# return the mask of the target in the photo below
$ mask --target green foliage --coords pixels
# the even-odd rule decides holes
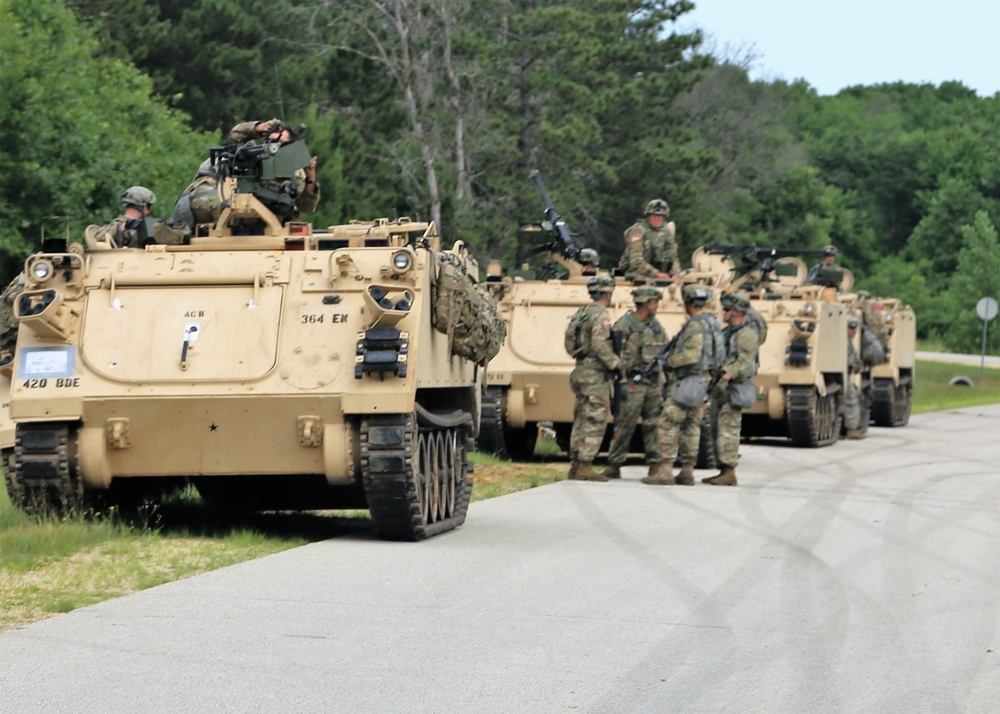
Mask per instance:
[[[995,226],[984,211],[976,212],[973,224],[960,227],[962,247],[958,257],[957,268],[949,290],[949,297],[954,309],[944,334],[945,341],[952,349],[975,354],[982,349],[983,322],[975,312],[975,305],[983,297],[1000,298],[1000,246]],[[1000,350],[1000,328],[995,318],[987,328],[987,350],[992,354]],[[989,327],[994,328],[989,335]]]
[[[150,186],[167,207],[198,164],[209,141],[185,127],[184,117],[151,100],[151,82],[129,65],[115,58],[95,59],[96,44],[58,0],[38,0],[33,3],[0,3],[0,87],[0,109],[5,117],[0,133],[5,150],[0,156],[0,244],[3,273],[11,278],[44,229],[60,235],[67,225],[73,236],[80,236],[86,224],[106,222],[120,212],[119,194],[131,184]]]

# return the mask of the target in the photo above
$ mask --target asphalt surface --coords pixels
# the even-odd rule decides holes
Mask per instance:
[[[869,439],[814,450],[775,445],[744,445],[738,487],[654,487],[639,483],[644,468],[627,466],[622,482],[564,482],[472,505],[465,527],[419,544],[384,543],[364,534],[325,541],[89,607],[0,635],[0,712],[996,712],[1000,683],[1000,448],[1000,405],[914,416],[908,428],[871,430]]]

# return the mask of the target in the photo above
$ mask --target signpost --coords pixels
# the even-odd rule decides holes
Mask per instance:
[[[980,384],[982,386],[984,375],[984,368],[987,339],[987,329],[988,323],[994,319],[998,313],[998,304],[996,300],[990,297],[983,297],[978,302],[976,306],[977,314],[984,322],[981,355]]]

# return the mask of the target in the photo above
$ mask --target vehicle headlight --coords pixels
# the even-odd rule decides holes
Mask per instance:
[[[413,261],[413,257],[410,252],[404,250],[396,253],[392,256],[391,263],[395,272],[399,273],[403,273],[407,271],[412,267]]]
[[[31,273],[33,280],[37,283],[44,283],[50,278],[53,273],[53,266],[48,260],[36,260],[31,267]]]

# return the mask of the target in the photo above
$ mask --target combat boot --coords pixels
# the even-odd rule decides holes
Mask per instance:
[[[576,460],[572,460],[569,469],[567,476],[567,480],[575,480],[575,477],[578,466],[578,462]]]
[[[653,485],[673,485],[675,482],[671,472],[672,470],[670,464],[664,463],[650,464],[650,471],[647,476],[641,479],[642,483]]]
[[[865,439],[867,434],[858,429],[848,429],[845,438],[851,440],[860,440]]]
[[[682,464],[681,469],[677,476],[675,481],[677,485],[689,485],[693,486],[695,482],[694,477],[694,464]]]
[[[604,469],[603,474],[607,479],[621,479],[621,470],[620,465],[616,464],[611,464],[606,468]]]
[[[733,486],[737,485],[736,475],[734,466],[722,464],[720,473],[714,476],[702,479],[702,482],[707,484],[725,486]]]
[[[573,480],[597,481],[606,481],[609,479],[602,474],[594,470],[591,462],[581,462],[577,462],[577,467],[574,473]]]

